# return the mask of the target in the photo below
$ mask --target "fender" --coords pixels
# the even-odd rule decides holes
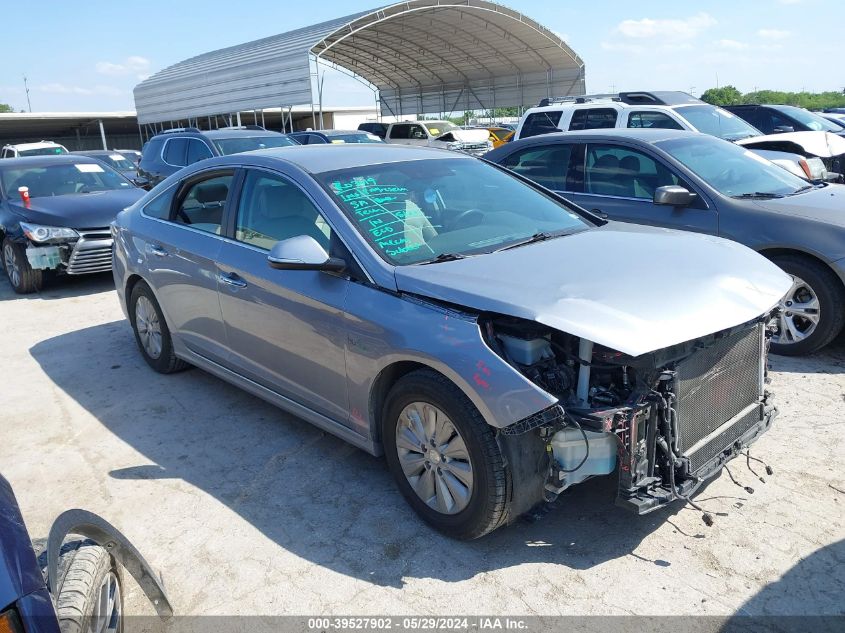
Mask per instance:
[[[85,510],[71,509],[60,514],[51,527],[47,541],[48,570],[48,585],[51,595],[56,596],[58,577],[59,554],[63,541],[68,534],[78,534],[92,540],[106,549],[122,566],[126,568],[142,589],[147,597],[151,601],[160,617],[169,619],[173,614],[172,606],[158,577],[140,553],[121,532],[101,517]]]

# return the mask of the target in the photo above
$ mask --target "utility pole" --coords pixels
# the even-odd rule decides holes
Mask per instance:
[[[27,82],[27,78],[24,74],[23,76],[23,80],[25,88],[25,92],[28,106],[28,110],[31,114],[32,111],[30,99],[28,86]]]

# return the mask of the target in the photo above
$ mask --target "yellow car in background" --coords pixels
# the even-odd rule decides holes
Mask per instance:
[[[485,129],[487,129],[489,133],[489,140],[493,143],[494,149],[510,141],[516,131],[507,128],[499,127],[490,127]]]

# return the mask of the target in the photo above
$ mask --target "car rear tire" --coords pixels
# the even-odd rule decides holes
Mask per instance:
[[[167,374],[183,370],[189,366],[186,362],[176,357],[173,347],[172,338],[160,307],[152,291],[145,282],[140,281],[132,288],[128,308],[130,322],[140,351],[145,360],[151,368],[160,373]]]
[[[27,259],[24,246],[5,237],[2,244],[3,256],[3,266],[10,284],[15,292],[19,294],[29,294],[40,290],[43,285],[43,271],[31,267]]]
[[[784,255],[771,258],[773,262],[793,277],[794,284],[781,303],[781,316],[778,323],[778,332],[772,340],[771,351],[775,354],[793,356],[809,354],[818,350],[830,343],[841,331],[845,322],[845,293],[841,282],[830,269],[820,262],[797,255]]]
[[[61,633],[121,633],[123,629],[123,599],[121,570],[106,549],[88,540],[69,542],[63,545],[60,557],[56,601],[56,610]]]
[[[508,514],[510,479],[493,430],[463,392],[447,378],[430,370],[418,370],[405,375],[392,388],[385,402],[382,419],[382,435],[387,464],[403,496],[422,519],[437,530],[453,538],[468,540],[483,536],[503,524]]]

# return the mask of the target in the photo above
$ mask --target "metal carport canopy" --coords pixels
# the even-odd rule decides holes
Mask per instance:
[[[584,62],[558,35],[528,17],[496,3],[483,0],[410,0],[216,51],[209,52],[165,68],[136,86],[134,92],[139,124],[181,120],[247,110],[317,103],[312,67],[316,59],[345,69],[377,88],[383,113],[398,116],[537,104],[543,97],[585,94]]]

